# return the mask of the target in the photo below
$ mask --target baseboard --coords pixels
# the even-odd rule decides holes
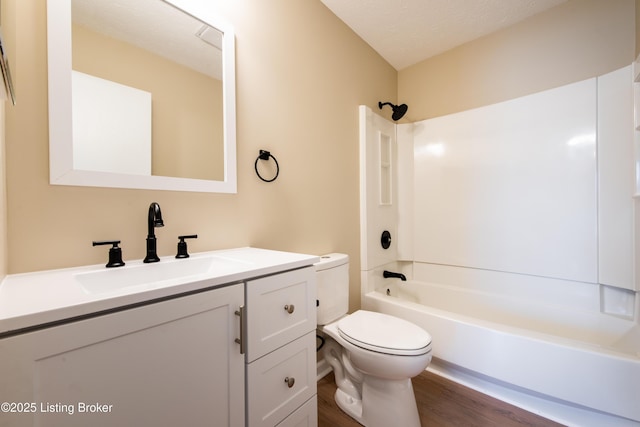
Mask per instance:
[[[546,418],[570,427],[596,427],[607,426],[628,427],[640,427],[640,422],[593,410],[554,399],[539,394],[529,393],[525,389],[511,387],[507,384],[494,382],[485,377],[465,369],[434,358],[428,366],[428,371],[495,398]]]
[[[332,371],[332,369],[330,365],[326,362],[324,358],[317,361],[317,381],[321,380],[324,377]]]

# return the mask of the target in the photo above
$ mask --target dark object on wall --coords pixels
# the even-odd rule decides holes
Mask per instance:
[[[254,166],[256,173],[261,180],[265,182],[270,182],[275,181],[279,174],[279,165],[275,157],[268,151],[264,150],[260,150],[259,155],[255,162]],[[271,158],[275,162],[276,168],[276,172],[274,177],[270,179],[266,179],[261,176],[258,170],[258,161],[261,160],[267,161]]]
[[[4,95],[11,100],[13,106],[17,105],[16,104],[15,90],[13,84],[9,67],[8,57],[6,51],[6,46],[2,37],[2,33],[0,31],[0,72],[2,75],[4,90]]]
[[[391,106],[393,111],[392,118],[395,122],[396,121],[402,118],[407,111],[408,110],[408,106],[406,104],[402,104],[398,106],[388,102],[383,103],[379,101],[379,108],[382,109],[384,105],[389,105]]]
[[[381,239],[381,245],[383,249],[387,249],[390,247],[391,243],[391,235],[389,231],[386,230],[382,232]]]

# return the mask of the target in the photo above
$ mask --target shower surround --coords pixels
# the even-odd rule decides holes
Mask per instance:
[[[632,66],[609,74],[505,102],[411,124],[394,125],[363,106],[360,111],[361,145],[361,224],[362,308],[385,312],[416,322],[432,334],[435,360],[433,368],[471,386],[570,425],[619,425],[640,426],[640,328],[635,266],[637,191],[635,168],[637,153],[634,131]],[[402,272],[411,279],[407,282],[382,278],[384,268]],[[380,248],[380,234],[386,229],[393,235],[390,249]]]

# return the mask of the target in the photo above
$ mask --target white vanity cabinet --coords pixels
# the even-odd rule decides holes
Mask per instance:
[[[293,426],[317,426],[316,345],[316,275],[314,267],[308,267],[246,282],[247,330],[247,353],[246,357],[247,393],[247,426],[252,427]]]
[[[255,248],[239,248],[195,254],[186,261],[164,256],[160,264],[148,264],[135,260],[113,270],[99,265],[8,276],[0,285],[0,427],[42,426],[209,426],[218,427],[297,426],[317,426],[315,329],[316,325],[316,275],[313,266],[319,257]]]
[[[0,426],[196,426],[241,426],[245,424],[244,390],[244,359],[235,340],[240,335],[240,322],[235,313],[244,302],[244,285],[240,283],[197,293],[0,339],[0,402],[7,402],[0,413]]]

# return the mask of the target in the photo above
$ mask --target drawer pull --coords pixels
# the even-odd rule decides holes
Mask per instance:
[[[240,345],[240,354],[245,354],[246,350],[245,346],[246,344],[245,335],[244,337],[246,327],[245,322],[246,321],[245,316],[245,307],[240,305],[239,310],[236,310],[234,314],[240,318],[240,337],[233,340]]]
[[[295,308],[296,307],[292,304],[290,305],[285,305],[284,308],[287,312],[287,313],[292,314],[294,312]]]
[[[291,377],[286,377],[284,380],[284,382],[288,384],[286,385],[290,388],[292,388],[294,386],[295,382],[295,378]]]

